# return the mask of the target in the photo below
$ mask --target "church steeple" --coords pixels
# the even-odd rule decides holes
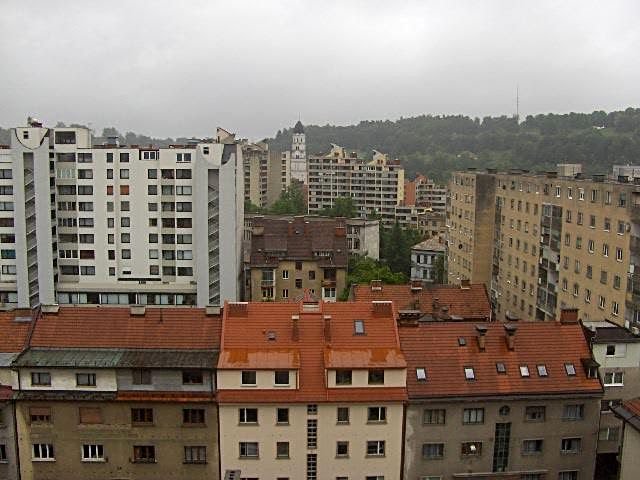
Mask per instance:
[[[304,127],[300,120],[298,120],[293,129],[293,133],[296,134],[304,134]]]

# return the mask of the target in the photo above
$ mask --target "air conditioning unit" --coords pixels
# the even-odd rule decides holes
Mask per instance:
[[[640,328],[633,326],[635,327],[631,327],[631,331],[633,335],[639,336],[640,334]]]

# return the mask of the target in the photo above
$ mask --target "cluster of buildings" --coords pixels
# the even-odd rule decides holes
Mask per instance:
[[[38,310],[14,310],[0,313],[3,335],[0,339],[0,422],[0,475],[4,478],[115,478],[328,479],[439,479],[452,478],[585,479],[593,477],[603,396],[602,378],[575,310],[566,310],[553,322],[492,322],[488,293],[483,285],[424,287],[419,284],[391,286],[374,283],[353,287],[349,302],[323,302],[306,293],[296,302],[226,302],[222,308],[161,308],[150,306],[43,306]]]

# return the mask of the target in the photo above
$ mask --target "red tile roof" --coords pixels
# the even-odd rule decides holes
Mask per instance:
[[[403,326],[399,328],[402,348],[408,363],[407,386],[410,398],[428,398],[454,396],[584,393],[598,394],[602,392],[600,380],[588,378],[581,363],[583,359],[591,359],[591,354],[581,326],[577,323],[563,324],[556,322],[522,322],[517,325],[514,350],[508,350],[504,323],[482,323],[487,328],[485,351],[480,351],[477,339],[476,322],[428,322],[413,326]],[[426,368],[427,381],[417,381],[416,368]],[[473,367],[476,380],[465,380],[464,367]],[[565,370],[565,363],[573,363],[577,375],[568,376]],[[536,365],[545,365],[548,372],[548,377],[539,377]],[[507,374],[497,374],[496,362],[504,362]],[[527,364],[530,374],[528,378],[521,377],[519,368]],[[459,337],[465,338],[466,346],[459,346]]]
[[[206,315],[205,309],[189,308],[146,308],[144,315],[130,315],[130,307],[60,307],[58,314],[45,314],[37,321],[30,343],[30,347],[93,348],[171,349],[219,349],[221,319],[219,315],[212,316]]]
[[[118,401],[130,401],[153,402],[175,402],[188,403],[213,402],[215,398],[214,393],[202,392],[171,392],[149,391],[118,391],[116,399]]]
[[[28,320],[31,316],[31,311],[12,310],[14,311],[0,312],[0,353],[16,353],[22,351],[31,328],[32,322]]]
[[[320,303],[316,306],[299,303],[256,303],[226,304],[224,309],[223,330],[218,369],[232,369],[245,364],[244,357],[237,363],[232,360],[237,349],[248,349],[252,352],[269,352],[296,351],[299,357],[299,388],[295,390],[217,390],[218,402],[322,402],[343,401],[406,400],[406,390],[402,388],[379,387],[363,388],[327,388],[325,382],[325,360],[343,359],[356,363],[363,368],[401,368],[405,362],[400,346],[393,305],[389,302],[356,302]],[[354,320],[363,320],[365,332],[362,336],[354,334]],[[297,341],[292,317],[297,316]]]
[[[637,417],[640,417],[640,398],[636,398],[631,400],[624,402],[623,406],[632,414]]]
[[[218,364],[228,369],[296,369],[300,367],[299,351],[296,349],[271,349],[267,350],[261,349],[233,348],[227,348],[220,354]]]
[[[491,308],[487,292],[484,284],[473,284],[468,288],[450,285],[441,285],[425,286],[418,290],[412,289],[410,285],[382,285],[380,290],[372,290],[371,285],[354,285],[351,292],[353,300],[369,302],[375,300],[390,300],[394,302],[398,310],[412,309],[421,311],[423,315],[432,315],[442,312],[442,307],[449,308],[446,313],[450,316],[457,316],[466,319],[476,319],[480,320],[489,319],[491,315]]]

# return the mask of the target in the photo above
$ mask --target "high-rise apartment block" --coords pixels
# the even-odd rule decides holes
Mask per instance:
[[[347,152],[345,148],[333,144],[329,154],[322,156],[311,156],[308,163],[309,167],[309,214],[317,213],[324,209],[333,207],[337,198],[351,198],[359,216],[363,218],[372,215],[379,215],[383,224],[389,225],[395,222],[395,207],[404,199],[404,170],[397,160],[389,160],[387,155],[374,151],[372,160],[359,159],[355,152]]]
[[[490,289],[497,319],[529,319],[546,320],[557,318],[560,309],[564,307],[578,308],[583,320],[608,320],[627,327],[640,321],[640,276],[636,266],[640,264],[640,185],[605,180],[605,175],[563,177],[554,172],[539,175],[517,170],[507,173],[467,171],[454,173],[451,183],[451,207],[449,215],[449,282],[458,282],[463,279],[485,283]]]
[[[244,172],[244,196],[245,202],[250,202],[255,206],[263,208],[267,206],[268,200],[267,195],[268,191],[269,169],[269,152],[268,145],[264,142],[253,143],[243,142],[242,147],[242,152]]]
[[[0,192],[2,196],[0,218],[0,266],[0,299],[4,303],[25,307],[56,303],[71,304],[219,305],[226,299],[237,299],[240,284],[243,204],[242,152],[233,135],[219,128],[215,139],[187,145],[174,145],[167,148],[110,143],[92,146],[91,132],[85,128],[47,128],[32,120],[28,126],[11,129],[11,148],[0,150]]]
[[[408,206],[416,206],[429,208],[434,212],[446,213],[446,207],[447,190],[446,186],[437,185],[433,180],[428,178],[424,175],[418,174],[414,180],[410,180],[405,181],[404,194],[404,204]]]

